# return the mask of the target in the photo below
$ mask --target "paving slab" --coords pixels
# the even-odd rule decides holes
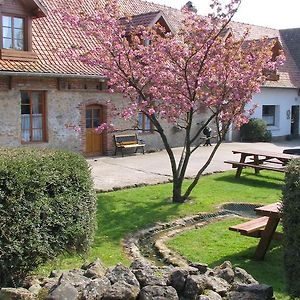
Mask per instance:
[[[98,191],[109,191],[124,188],[145,185],[157,184],[172,181],[172,176],[171,167],[167,153],[163,150],[155,153],[147,153],[144,155],[139,153],[126,155],[124,157],[118,156],[91,158],[87,160],[91,167],[95,188]],[[267,151],[278,152],[282,153],[283,149],[300,147],[300,140],[295,140],[286,142],[270,143],[222,143],[212,161],[203,174],[224,171],[232,169],[231,165],[224,163],[224,160],[236,160],[241,158],[237,155],[232,154],[232,150],[246,150],[253,149]],[[186,174],[186,178],[194,177],[206,161],[211,153],[213,147],[201,147],[194,152],[191,158]],[[174,148],[173,150],[177,160],[179,160],[183,148]]]

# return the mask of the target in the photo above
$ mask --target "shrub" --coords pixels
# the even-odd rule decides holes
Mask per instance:
[[[26,275],[40,264],[66,251],[75,251],[79,253],[85,253],[91,244],[95,226],[96,200],[89,168],[85,159],[78,154],[55,150],[21,148],[17,149],[0,149],[0,230],[1,234],[0,245],[0,286],[18,284]]]
[[[286,174],[283,192],[283,218],[284,240],[284,261],[287,283],[288,292],[293,296],[300,297],[300,286],[299,282],[300,274],[300,251],[299,253],[300,245],[300,161],[294,161],[289,164]]]
[[[267,142],[271,141],[272,137],[271,131],[267,130],[267,126],[265,121],[260,119],[257,119],[253,118],[255,119],[250,119],[248,123],[243,125],[240,132],[241,136],[241,140],[247,142]]]

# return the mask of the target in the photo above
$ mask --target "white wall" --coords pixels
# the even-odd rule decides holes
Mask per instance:
[[[300,98],[298,95],[298,89],[272,88],[262,88],[260,94],[256,94],[253,96],[253,100],[252,104],[257,104],[259,105],[251,117],[254,118],[262,118],[262,105],[274,105],[278,106],[278,112],[276,115],[278,118],[275,126],[268,126],[268,129],[271,130],[273,137],[277,137],[289,135],[291,132],[291,116],[288,120],[287,115],[287,111],[291,111],[291,107],[294,105],[300,105]]]

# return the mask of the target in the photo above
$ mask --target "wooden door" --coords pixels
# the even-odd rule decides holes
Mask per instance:
[[[102,122],[103,124],[103,116],[102,107],[97,105],[92,105],[94,106],[87,106],[86,109],[86,155],[90,156],[97,155],[102,155],[103,153],[103,135],[100,133],[96,133],[96,129]]]

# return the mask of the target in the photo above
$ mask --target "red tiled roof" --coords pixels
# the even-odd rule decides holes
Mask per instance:
[[[169,30],[174,33],[175,33],[175,31],[169,23],[162,11],[157,11],[153,12],[149,12],[131,16],[131,19],[128,25],[129,25],[127,29],[128,31],[130,30],[129,26],[135,27],[140,26],[148,27],[152,28],[158,22],[163,22],[165,25],[167,30]],[[125,26],[125,17],[121,19],[121,23],[122,21]]]
[[[272,39],[277,38],[281,44],[283,48],[286,58],[284,65],[280,66],[278,72],[280,76],[278,81],[267,81],[265,85],[267,87],[295,88],[300,88],[300,72],[287,46],[286,40],[282,39],[282,32],[279,30],[260,26],[248,24],[237,22],[231,22],[230,26],[237,37],[241,37],[247,28],[249,31],[248,40],[256,40],[265,37]]]
[[[159,17],[161,13],[160,11],[156,11],[154,12],[150,12],[137,15],[133,15],[131,18],[130,23],[133,27],[142,26],[147,27],[153,25],[151,26],[155,25],[153,24]],[[126,18],[122,18],[121,21],[125,19]]]
[[[33,20],[33,50],[38,56],[37,61],[31,62],[18,62],[14,61],[0,60],[0,71],[40,73],[80,76],[101,76],[101,68],[87,66],[77,61],[62,58],[54,49],[67,49],[71,47],[75,44],[83,44],[87,47],[93,47],[94,41],[88,39],[81,33],[77,30],[71,29],[65,26],[55,11],[63,6],[73,9],[80,7],[88,11],[93,11],[96,4],[102,6],[105,4],[105,0],[39,0],[38,2],[46,8],[47,12],[47,16]],[[265,86],[288,87],[300,87],[300,74],[298,69],[286,46],[286,43],[282,38],[279,30],[258,26],[236,22],[232,22],[230,26],[234,35],[240,37],[248,27],[249,35],[248,39],[258,39],[262,37],[277,38],[281,41],[287,57],[285,64],[280,69],[280,80],[276,82],[268,82]],[[136,16],[136,21],[143,25],[152,19],[155,14],[162,12],[170,25],[175,31],[179,29],[183,15],[180,10],[162,5],[141,0],[120,0],[120,6],[123,13]]]

